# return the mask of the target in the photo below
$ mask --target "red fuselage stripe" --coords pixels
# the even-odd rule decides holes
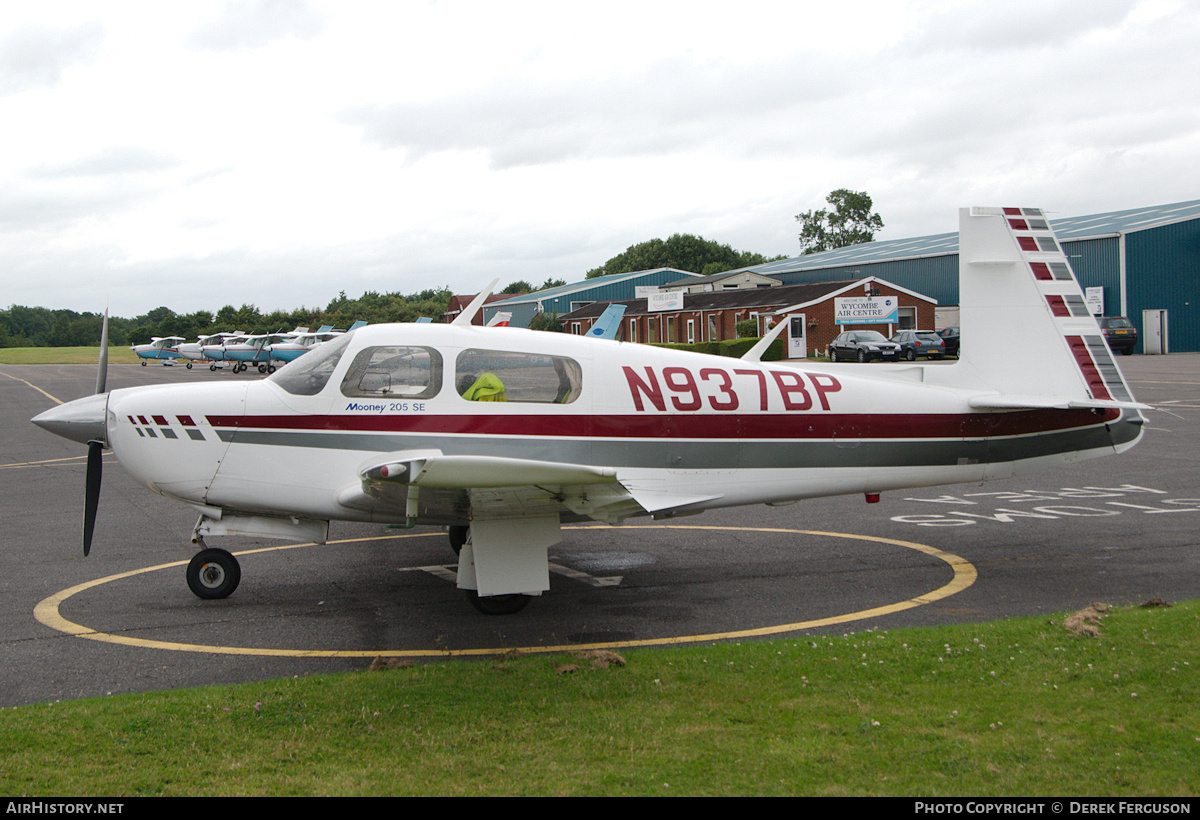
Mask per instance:
[[[1116,409],[1099,412],[1081,410],[1037,410],[997,413],[939,414],[723,414],[541,415],[398,415],[206,416],[214,428],[235,429],[440,434],[465,434],[514,437],[665,438],[698,439],[813,439],[846,438],[894,439],[977,438],[1024,435],[1085,427],[1116,420],[1121,415]]]

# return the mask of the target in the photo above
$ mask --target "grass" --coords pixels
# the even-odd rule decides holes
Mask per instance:
[[[1112,610],[1102,621],[1099,636],[1083,637],[1044,617],[981,624],[628,652],[623,662],[600,668],[587,658],[530,655],[481,661],[452,661],[367,672],[19,707],[0,711],[0,793],[12,796],[269,795],[628,795],[1193,796],[1200,792],[1200,682],[1197,678],[1200,600],[1165,608]]]
[[[100,346],[91,347],[28,347],[0,348],[0,364],[30,364],[37,365],[60,364],[87,364],[96,365],[99,359]],[[140,360],[129,347],[109,347],[109,364],[137,364]]]

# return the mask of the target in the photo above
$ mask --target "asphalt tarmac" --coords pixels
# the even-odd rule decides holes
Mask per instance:
[[[1157,597],[1171,602],[1200,595],[1200,354],[1117,357],[1137,398],[1155,406],[1143,442],[1130,453],[1009,480],[888,493],[875,505],[855,496],[705,513],[666,524],[631,519],[629,528],[594,526],[567,529],[562,543],[551,549],[551,590],[514,617],[477,614],[453,585],[454,558],[442,531],[334,523],[325,547],[237,537],[212,542],[241,555],[242,584],[228,600],[201,601],[188,592],[183,575],[196,513],[133,482],[108,453],[93,551],[85,560],[80,545],[86,448],[39,430],[27,420],[55,403],[89,395],[95,384],[90,366],[0,366],[0,619],[0,706],[365,668],[379,655],[427,660],[467,658],[513,650],[562,651],[584,646],[664,646],[682,642],[791,636],[817,631],[844,632],[1066,612],[1097,601],[1126,606]],[[109,386],[260,377],[199,368],[110,366]]]

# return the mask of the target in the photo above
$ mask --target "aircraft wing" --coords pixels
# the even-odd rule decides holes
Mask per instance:
[[[718,497],[670,490],[659,480],[609,467],[479,455],[447,455],[437,450],[403,451],[375,458],[359,468],[358,482],[344,490],[339,499],[343,505],[359,509],[404,509],[409,518],[449,519],[469,517],[491,519],[518,518],[556,514],[563,510],[612,524],[634,514],[665,514]]]

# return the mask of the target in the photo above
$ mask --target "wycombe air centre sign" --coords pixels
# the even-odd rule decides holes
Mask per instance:
[[[835,298],[835,324],[842,325],[878,323],[893,323],[897,322],[898,306],[898,298],[894,296],[865,296],[857,297]]]

